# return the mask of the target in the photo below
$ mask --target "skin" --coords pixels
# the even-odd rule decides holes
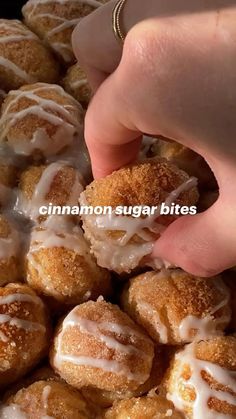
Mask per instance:
[[[140,145],[140,134],[144,132],[151,135],[159,134],[174,140],[194,150],[204,157],[213,171],[218,182],[220,192],[218,201],[206,211],[193,217],[187,216],[172,223],[156,243],[153,254],[179,266],[192,274],[206,277],[214,275],[236,264],[236,219],[235,215],[236,199],[236,188],[234,179],[236,175],[236,148],[235,144],[236,126],[235,110],[236,106],[236,27],[234,23],[236,16],[236,6],[234,0],[194,0],[190,2],[186,0],[127,0],[122,15],[123,28],[127,35],[124,45],[119,44],[112,33],[111,18],[115,2],[113,0],[82,20],[73,33],[73,42],[74,50],[80,64],[85,70],[95,93],[86,115],[85,126],[85,135],[91,158],[95,178],[103,177],[115,170],[131,162],[136,158]],[[91,31],[97,35],[92,38]]]

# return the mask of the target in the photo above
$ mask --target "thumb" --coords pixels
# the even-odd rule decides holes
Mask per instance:
[[[236,240],[234,232],[236,228],[236,221],[233,215],[233,206],[227,205],[220,199],[210,208],[206,211],[195,216],[186,216],[179,219],[169,226],[158,241],[155,244],[152,256],[161,258],[180,267],[191,274],[203,277],[209,277],[217,274],[228,268],[236,265]]]

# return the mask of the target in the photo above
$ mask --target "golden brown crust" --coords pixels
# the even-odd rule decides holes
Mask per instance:
[[[18,88],[27,82],[30,83],[40,81],[49,83],[53,83],[57,81],[59,77],[59,68],[58,64],[51,53],[45,45],[41,42],[39,38],[35,35],[19,21],[13,21],[4,19],[0,19],[0,37],[12,36],[13,38],[7,42],[0,42],[0,56],[8,60],[26,73],[26,77],[22,77],[18,73],[10,68],[6,65],[0,65],[0,80],[1,88],[7,91]],[[25,38],[17,40],[13,36],[20,32],[25,35]]]
[[[69,165],[62,165],[62,166],[55,175],[50,185],[49,191],[47,193],[45,197],[45,201],[52,204],[57,206],[61,206],[66,205],[71,194],[71,192],[76,181],[77,170],[68,164]],[[45,170],[50,165],[41,165],[39,166],[30,166],[21,174],[19,184],[19,188],[27,200],[31,199],[35,191],[36,187],[39,182],[42,175]],[[81,182],[82,184],[82,177]]]
[[[66,129],[64,135],[68,135],[68,144],[72,141],[74,134],[79,132],[82,125],[84,114],[81,106],[74,98],[69,95],[59,86],[51,84],[41,83],[37,83],[23,86],[17,91],[9,93],[4,101],[2,108],[1,127],[3,131],[2,137],[2,141],[7,141],[17,152],[24,146],[20,154],[32,155],[36,154],[37,160],[42,155],[50,155],[59,153],[67,146],[67,142],[62,142],[61,148],[57,137],[59,130]],[[38,141],[36,145],[32,145],[32,141],[36,134],[44,139]],[[22,117],[14,119],[18,113],[25,110]],[[59,118],[56,123],[50,120],[54,117]],[[40,105],[40,99],[45,103]],[[47,141],[48,147],[45,146]],[[61,140],[66,141],[62,137]]]
[[[56,419],[90,419],[93,417],[93,413],[81,394],[75,389],[65,383],[51,380],[52,381],[38,381],[25,388],[20,390],[6,401],[6,405],[10,406],[12,404],[19,406],[19,407],[23,413],[27,414],[27,418],[32,419],[40,419],[43,417],[52,417]]]
[[[19,281],[22,277],[22,268],[20,260],[19,247],[17,241],[19,242],[19,236],[13,225],[10,224],[8,220],[5,216],[0,214],[0,242],[1,249],[4,255],[0,257],[0,287],[10,282],[14,282]],[[9,252],[9,255],[5,255],[4,252],[5,243],[4,240],[1,243],[1,239],[7,239],[12,240],[12,251]],[[13,237],[12,232],[14,235]]]
[[[169,416],[172,419],[179,419],[183,418],[182,414],[176,411],[172,403],[167,400],[163,397],[159,396],[151,397],[145,396],[147,397],[132,398],[128,400],[124,400],[114,403],[113,407],[109,409],[105,414],[105,419],[122,419],[126,418],[139,419],[165,419]]]
[[[62,85],[66,91],[70,94],[77,100],[81,103],[84,108],[87,108],[88,105],[92,94],[92,92],[87,80],[86,74],[78,64],[76,64],[71,67],[67,71],[66,75],[62,81]]]
[[[192,340],[196,334],[196,330],[189,323],[188,337],[182,336],[179,328],[182,320],[189,316],[194,316],[200,319],[210,315],[214,319],[223,320],[215,324],[215,329],[220,333],[229,323],[231,314],[229,298],[229,290],[224,285],[222,281],[219,277],[208,279],[196,277],[185,272],[180,269],[171,269],[158,272],[147,272],[131,279],[129,285],[124,291],[122,297],[122,304],[125,310],[130,316],[147,330],[150,335],[155,341],[167,344],[182,344]],[[219,304],[219,309],[215,310],[218,306]],[[205,328],[202,323],[201,327]]]
[[[185,349],[177,353],[173,360],[167,373],[163,384],[170,398],[172,398],[182,404],[181,410],[189,417],[192,417],[193,411],[195,405],[197,394],[198,396],[198,404],[202,410],[202,414],[207,415],[208,410],[229,415],[236,416],[236,410],[235,404],[236,398],[236,394],[232,387],[232,383],[235,379],[231,372],[236,372],[236,338],[232,336],[222,336],[202,341],[186,346]],[[221,397],[222,393],[218,397],[217,392],[225,392],[225,400]],[[192,384],[187,382],[194,376]],[[229,385],[224,385],[227,381]],[[218,370],[221,366],[222,370]],[[233,405],[231,401],[234,401]]]
[[[198,178],[199,185],[205,189],[211,189],[216,187],[217,183],[213,173],[203,157],[196,153],[192,150],[174,141],[167,140],[162,138],[157,138],[155,142],[152,147],[152,152],[153,154],[166,159],[176,165],[181,169],[187,172],[190,176],[194,176]]]
[[[211,362],[219,365],[222,367],[232,371],[236,371],[236,338],[232,336],[224,336],[220,337],[216,337],[213,339],[198,342],[196,345],[195,353],[198,359],[202,359],[202,360]]]
[[[61,247],[54,247],[39,250],[32,255],[35,262],[41,267],[44,277],[35,268],[31,263],[28,263],[27,272],[27,283],[40,294],[53,297],[57,301],[63,304],[77,304],[90,299],[95,299],[102,295],[106,296],[110,294],[111,290],[110,283],[110,273],[104,269],[97,266],[95,260],[87,253],[88,260],[74,251]]]
[[[183,183],[187,181],[189,177],[186,173],[164,159],[150,159],[145,161],[125,167],[113,173],[105,178],[94,181],[86,188],[86,198],[89,204],[93,206],[99,205],[103,206],[110,205],[113,207],[121,205],[133,206],[138,205],[154,206],[164,202],[169,193],[170,193]],[[198,196],[197,188],[193,187],[187,192],[183,192],[176,201],[177,204],[184,205],[191,205],[197,202]]]
[[[0,389],[5,387],[27,373],[32,368],[33,368],[46,353],[48,348],[49,343],[50,329],[46,309],[41,300],[36,296],[35,292],[26,285],[16,284],[9,284],[3,288],[0,288],[0,312],[2,319],[0,326],[1,335],[0,346]],[[1,299],[5,298],[9,295],[10,301],[1,303]],[[14,296],[21,293],[20,301]]]
[[[68,383],[78,388],[89,386],[110,391],[131,391],[137,389],[139,385],[146,381],[150,375],[152,365],[154,348],[152,342],[132,320],[116,306],[104,301],[100,301],[94,302],[90,301],[75,308],[64,321],[56,333],[53,346],[51,350],[51,365]],[[82,362],[80,366],[76,362],[63,361],[64,354],[80,359],[89,359],[88,364]],[[72,315],[75,322],[75,326],[70,327],[66,325]],[[84,328],[80,329],[80,317],[84,323]]]
[[[56,2],[51,2],[35,5],[28,1],[22,10],[27,26],[36,33],[52,48],[64,64],[69,65],[73,63],[75,59],[72,49],[71,40],[72,31],[81,18],[82,18],[95,10],[95,8],[88,4],[78,1],[69,1],[62,3]],[[65,22],[65,25],[61,27],[58,26]],[[99,0],[102,4],[106,2],[106,0],[101,1]],[[39,16],[43,14],[47,16]],[[50,33],[51,30],[55,33]]]
[[[151,390],[159,386],[163,378],[166,369],[168,365],[164,352],[163,348],[159,346],[155,346],[154,351],[154,356],[153,360],[152,367],[149,378],[144,384],[140,385],[137,389],[133,391],[119,392],[118,391],[114,392],[102,390],[96,389],[98,388],[86,387],[81,389],[82,393],[86,399],[90,402],[103,408],[111,407],[114,402],[125,399],[129,399],[133,397],[137,397],[146,394]]]

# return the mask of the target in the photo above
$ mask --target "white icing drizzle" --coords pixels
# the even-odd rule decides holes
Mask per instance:
[[[82,230],[79,226],[75,225],[64,217],[58,216],[50,216],[47,220],[40,225],[41,228],[37,227],[33,230],[31,237],[31,241],[30,252],[32,254],[42,249],[57,247],[62,247],[71,250],[84,257],[90,259],[89,248],[84,238]]]
[[[51,387],[50,385],[46,385],[43,389],[42,396],[42,401],[44,413],[46,413],[41,416],[41,419],[55,419],[52,417],[47,415],[48,403],[48,399],[50,395],[51,391]]]
[[[43,284],[46,291],[51,295],[62,296],[57,291],[55,287],[52,283],[50,276],[46,274],[42,264],[35,260],[35,256],[40,249],[57,248],[64,248],[70,250],[83,257],[87,264],[94,270],[94,262],[91,257],[88,245],[84,238],[82,230],[80,227],[75,225],[66,218],[61,216],[51,216],[46,219],[46,221],[40,224],[40,228],[36,227],[32,232],[31,237],[31,243],[29,251],[27,255],[27,260],[28,262],[38,274]],[[89,294],[87,294],[87,295],[89,299]],[[84,297],[86,300],[86,295]]]
[[[28,417],[21,409],[19,405],[15,404],[12,404],[8,405],[4,405],[0,406],[0,418],[3,419],[28,419]]]
[[[168,342],[168,330],[166,326],[161,320],[158,311],[153,307],[145,301],[139,301],[137,304],[137,308],[140,313],[144,312],[145,313],[152,317],[152,320],[155,327],[155,331],[159,334],[159,342],[163,344],[167,344]]]
[[[37,220],[40,216],[39,211],[40,206],[48,206],[49,202],[47,199],[47,194],[50,192],[53,181],[58,173],[65,167],[68,166],[68,163],[64,161],[57,161],[52,163],[45,168],[39,181],[35,188],[32,198],[28,201],[23,195],[22,193],[18,193],[17,201],[15,206],[15,210],[23,214],[33,220]],[[74,172],[75,176],[75,179],[72,187],[67,202],[64,204],[70,206],[78,205],[78,200],[81,192],[83,191],[82,178],[76,169]]]
[[[36,80],[37,79],[30,75],[26,72],[26,71],[22,69],[17,65],[8,59],[4,57],[1,56],[0,59],[0,66],[4,67],[12,72],[18,77],[24,81],[22,82],[30,83],[34,83]]]
[[[210,399],[214,398],[224,402],[224,401],[236,407],[236,397],[232,395],[226,390],[225,391],[212,389],[202,376],[202,372],[205,371],[219,383],[229,388],[236,393],[236,371],[231,371],[211,362],[200,360],[195,357],[195,343],[187,345],[184,350],[178,353],[175,357],[175,359],[179,364],[174,377],[175,383],[175,387],[167,395],[168,400],[172,401],[177,409],[185,413],[187,408],[191,408],[193,412],[191,416],[194,419],[221,419],[233,419],[234,415],[219,413],[209,407],[208,403]],[[192,402],[188,402],[182,399],[179,389],[184,391],[183,386],[194,389],[197,398]],[[189,365],[191,370],[191,377],[186,382],[182,376],[184,365]]]
[[[75,365],[82,366],[87,366],[102,369],[102,370],[120,375],[124,375],[128,380],[143,383],[148,379],[148,375],[146,374],[133,373],[125,364],[120,361],[101,358],[95,358],[87,356],[78,356],[71,354],[62,353],[62,342],[65,330],[69,327],[78,327],[84,332],[96,337],[100,341],[104,343],[107,347],[119,352],[127,354],[127,353],[132,354],[138,350],[132,345],[124,345],[117,341],[115,337],[108,336],[101,332],[101,329],[122,335],[129,336],[132,334],[135,338],[136,332],[129,328],[114,323],[106,322],[96,323],[87,319],[83,319],[76,315],[76,306],[64,320],[62,325],[62,329],[57,339],[57,344],[56,353],[54,359],[55,367],[60,368],[62,362],[69,362]],[[142,351],[142,356],[146,356],[145,355]],[[146,337],[142,336],[142,340]]]
[[[70,85],[72,89],[78,89],[83,86],[85,86],[88,82],[86,78],[78,80],[71,82],[70,81]]]
[[[31,115],[36,115],[41,119],[57,127],[56,132],[50,139],[44,127],[40,127],[36,128],[32,138],[23,140],[14,144],[14,148],[17,153],[25,155],[29,155],[36,149],[42,150],[47,155],[56,153],[65,147],[71,144],[76,133],[81,131],[82,127],[78,120],[77,114],[82,109],[76,100],[66,93],[60,86],[54,85],[50,85],[43,83],[37,83],[36,87],[31,90],[19,90],[11,91],[11,100],[4,110],[1,119],[0,129],[1,127],[0,138],[3,140],[7,135],[10,128],[16,124],[19,120]],[[44,98],[39,95],[44,91],[53,90],[62,96],[68,99],[69,105],[61,105],[53,100]],[[11,112],[11,108],[16,105],[22,97],[30,99],[33,103],[20,111],[15,112]]]
[[[0,296],[0,305],[8,305],[13,304],[16,302],[27,302],[35,304],[40,305],[42,306],[43,304],[41,300],[37,295],[33,296],[28,294],[14,293],[15,294],[11,294]]]
[[[181,322],[178,328],[179,330],[179,335],[181,339],[186,342],[193,340],[191,336],[191,331],[195,330],[196,332],[194,340],[199,340],[204,339],[218,335],[223,334],[223,331],[219,330],[217,326],[223,325],[227,325],[229,322],[231,317],[229,311],[228,315],[223,315],[220,317],[215,316],[216,313],[223,308],[228,306],[230,298],[230,294],[228,289],[220,278],[216,278],[213,282],[215,287],[220,291],[222,295],[222,299],[205,317],[199,318],[193,315],[189,315],[184,318]]]
[[[26,320],[13,317],[7,314],[0,314],[0,326],[5,323],[9,323],[9,325],[28,331],[40,331],[45,332],[45,327],[38,323]],[[43,304],[40,298],[36,296],[33,296],[28,294],[16,293],[0,296],[0,306],[13,304],[17,302],[27,302],[32,303],[37,305],[41,305]],[[0,330],[0,341],[8,342],[8,337]]]
[[[16,231],[12,226],[10,232],[10,233],[7,238],[0,237],[0,260],[7,260],[11,258],[13,256],[17,256],[19,252],[20,244],[19,236],[18,231]]]
[[[19,42],[27,40],[38,40],[37,36],[34,34],[19,21],[17,20],[13,20],[9,21],[1,18],[0,23],[0,43],[4,43]],[[36,81],[34,77],[28,74],[25,70],[20,67],[15,63],[6,57],[0,56],[0,65],[11,71],[24,82],[28,83],[32,83]],[[6,33],[5,35],[4,30]]]
[[[9,316],[11,315],[4,314],[0,314],[0,324],[9,323],[10,326],[14,326],[20,329],[23,329],[28,332],[38,331],[45,332],[45,326],[42,325],[38,323],[22,319],[21,319],[14,317]]]
[[[135,353],[144,358],[147,356],[144,352],[138,349],[134,346],[129,344],[122,344],[114,337],[109,336],[102,332],[101,330],[108,332],[117,333],[119,330],[119,334],[128,336],[126,330],[119,325],[107,322],[102,322],[100,323],[83,318],[76,315],[75,311],[71,311],[67,317],[66,322],[66,327],[78,327],[81,331],[94,337],[104,343],[108,348],[125,353],[126,354]],[[132,331],[130,327],[128,332]],[[136,333],[131,333],[134,335]]]
[[[69,20],[63,17],[57,16],[51,13],[37,12],[38,6],[46,4],[50,4],[57,3],[64,5],[75,2],[85,4],[97,8],[102,4],[95,0],[69,0],[71,1],[65,0],[40,0],[35,2],[31,0],[23,7],[23,11],[28,21],[36,20],[45,18],[50,19],[55,22],[55,26],[47,31],[44,36],[53,49],[61,55],[66,62],[70,62],[73,52],[71,42],[67,43],[58,41],[55,35],[59,34],[65,30],[65,29],[72,28],[72,29],[78,24],[81,19],[81,17],[74,18]],[[27,14],[29,8],[29,12],[27,16]]]
[[[158,236],[165,230],[165,226],[158,223],[157,219],[160,215],[161,204],[157,209],[153,215],[143,218],[136,218],[129,216],[118,216],[113,213],[105,215],[82,215],[83,223],[83,227],[88,238],[91,242],[91,249],[97,258],[99,265],[113,270],[119,272],[126,270],[131,270],[136,267],[143,258],[151,253],[155,242]],[[197,182],[196,178],[190,178],[176,189],[169,194],[164,203],[168,206],[178,198],[180,194],[187,191],[196,186]],[[113,239],[107,235],[107,231],[119,231],[124,233],[122,237]],[[88,205],[86,198],[86,192],[82,192],[80,196],[80,205]],[[130,243],[130,241],[135,235],[142,239],[143,243]],[[159,268],[165,266],[165,262],[160,260],[156,260],[156,266]]]

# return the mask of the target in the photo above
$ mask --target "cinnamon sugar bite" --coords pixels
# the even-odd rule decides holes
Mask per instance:
[[[196,179],[191,178],[183,171],[166,160],[157,158],[143,161],[121,169],[106,177],[92,182],[81,195],[80,200],[81,206],[87,205],[93,207],[100,206],[104,207],[109,206],[113,209],[119,206],[141,206],[156,207],[154,214],[150,216],[135,218],[130,215],[117,215],[113,212],[107,215],[84,214],[81,216],[86,238],[91,242],[91,250],[97,259],[99,265],[119,273],[130,272],[136,267],[145,265],[147,256],[151,254],[154,243],[167,226],[176,219],[178,215],[160,215],[160,206],[163,202],[168,206],[173,202],[182,206],[190,206],[196,204],[198,197],[198,193],[196,185]],[[162,261],[156,261],[156,268],[163,265]]]
[[[39,81],[43,82],[52,83],[57,82],[59,78],[59,65],[50,51],[33,32],[30,31],[23,23],[18,20],[14,20],[0,19],[0,87],[7,92],[12,89],[16,89],[25,84],[31,84]]]
[[[236,418],[236,338],[232,336],[224,336],[204,340],[187,345],[179,351],[175,355],[166,376],[164,383],[168,399],[174,403],[175,407],[189,419],[207,418],[212,419],[218,418],[223,419]]]
[[[62,85],[66,91],[70,94],[77,100],[81,103],[84,108],[87,108],[88,105],[92,94],[91,88],[90,87],[85,73],[82,69],[77,63],[68,69],[66,75],[62,81]]]
[[[21,259],[20,246],[21,248],[20,234],[19,232],[9,219],[4,215],[0,213],[0,287],[10,282],[14,282],[22,279],[22,269],[20,259]]]
[[[0,418],[31,419],[40,419],[44,418],[63,419],[95,419],[95,414],[80,393],[66,383],[52,380],[50,381],[46,381],[40,380],[20,390],[5,401],[4,405],[0,406]]]
[[[39,362],[47,353],[50,335],[50,330],[46,308],[41,300],[32,289],[25,285],[17,284],[9,284],[4,287],[0,288],[0,388],[2,389],[11,383],[23,376]]]
[[[74,308],[65,318],[57,330],[55,336],[53,345],[51,349],[51,364],[58,374],[70,384],[77,388],[89,386],[103,390],[112,391],[123,391],[135,390],[149,378],[151,371],[154,354],[154,346],[152,342],[139,326],[138,326],[123,312],[116,306],[100,299],[96,302],[90,301]]]
[[[52,298],[56,301],[63,305],[79,304],[90,299],[96,299],[100,295],[106,296],[110,294],[111,289],[109,272],[97,265],[95,260],[89,251],[89,247],[79,226],[75,225],[72,221],[61,216],[52,216],[39,225],[36,225],[32,231],[29,250],[26,259],[27,263],[26,274],[26,279],[28,284],[39,293]]]
[[[43,0],[28,0],[22,10],[26,25],[31,28],[31,30],[38,34],[44,41],[54,52],[64,64],[69,65],[75,61],[75,57],[72,48],[71,39],[72,31],[82,18],[95,10],[103,4],[107,2],[107,0]]]
[[[79,171],[69,164],[68,162],[58,160],[50,164],[37,166],[29,166],[21,175],[19,181],[18,200],[15,209],[26,216],[35,221],[39,221],[46,218],[40,212],[40,208],[48,208],[49,204],[57,206],[74,206],[78,205],[78,199],[80,194],[84,188],[84,181]]]
[[[72,144],[74,139],[82,134],[83,116],[84,116],[82,107],[74,98],[69,95],[58,85],[42,83],[35,83],[37,84],[23,86],[19,90],[11,91],[5,99],[2,109],[2,113],[0,121],[0,142],[5,142],[13,149],[16,154],[27,156],[37,159],[58,154]]]
[[[170,269],[157,272],[147,272],[131,279],[123,291],[122,300],[122,305],[125,311],[138,323],[147,331],[154,341],[161,344],[174,345],[181,345],[194,340],[199,340],[207,338],[211,336],[222,335],[224,331],[229,324],[231,319],[230,291],[223,281],[220,277],[214,277],[207,279],[194,276],[187,273],[179,269]]]

